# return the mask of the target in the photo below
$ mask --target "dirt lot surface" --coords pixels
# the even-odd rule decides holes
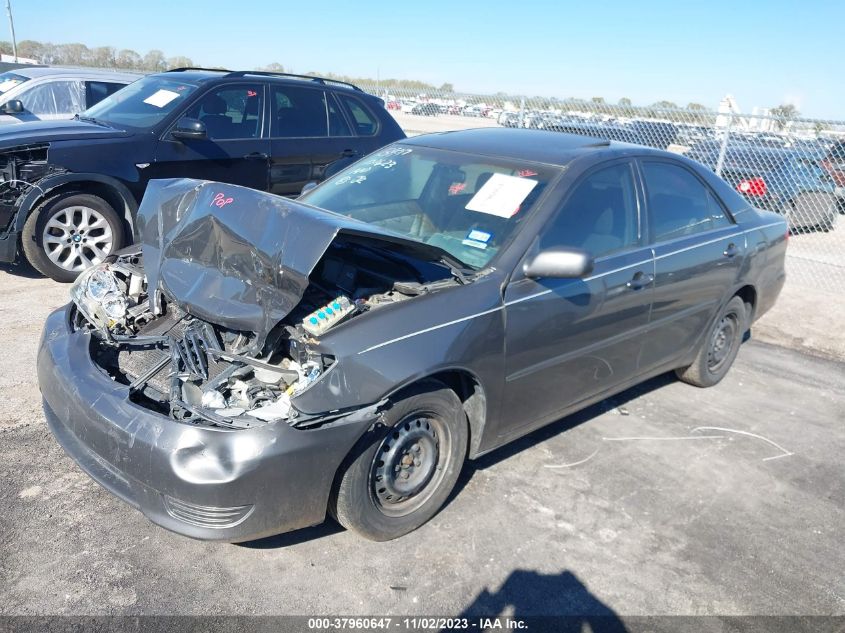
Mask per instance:
[[[845,551],[842,547],[845,518],[845,435],[845,364],[753,339],[744,346],[730,375],[717,387],[702,391],[663,376],[534,434],[465,468],[457,494],[431,523],[401,540],[380,544],[363,541],[333,523],[241,546],[197,542],[164,531],[95,484],[68,459],[49,433],[41,414],[34,362],[40,327],[48,311],[66,301],[68,287],[0,267],[0,395],[0,614],[413,614],[510,613],[520,616],[536,614],[845,614]],[[766,321],[786,323],[792,300],[788,291],[784,302],[755,329],[777,340],[776,329]],[[801,347],[815,334],[785,342]]]

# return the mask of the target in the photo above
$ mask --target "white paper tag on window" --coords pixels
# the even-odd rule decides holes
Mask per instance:
[[[163,89],[161,89],[156,92],[144,100],[145,103],[161,108],[165,106],[175,99],[179,97],[179,93]]]
[[[468,203],[465,209],[493,215],[505,218],[510,218],[518,211],[520,206],[532,189],[539,183],[535,180],[495,173],[487,181]]]

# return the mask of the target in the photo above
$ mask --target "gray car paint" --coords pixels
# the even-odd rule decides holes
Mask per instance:
[[[256,333],[255,350],[260,350],[268,333],[299,303],[309,283],[309,275],[338,235],[363,237],[378,240],[383,248],[398,249],[435,261],[449,254],[439,248],[406,239],[361,222],[299,204],[291,200],[238,186],[184,179],[151,181],[138,212],[137,222],[149,288],[164,293],[189,314],[231,329]],[[150,291],[150,302],[157,304],[156,293]]]
[[[130,470],[151,490],[208,503],[215,498],[207,473],[223,469],[226,489],[237,493],[226,502],[255,503],[250,525],[245,522],[224,531],[185,525],[163,513],[155,493],[137,499],[131,491],[120,496],[132,499],[153,520],[173,530],[199,538],[234,540],[251,539],[277,520],[277,532],[321,520],[331,479],[359,437],[378,419],[378,405],[420,378],[435,375],[465,384],[464,403],[471,428],[470,457],[478,456],[520,435],[664,371],[690,362],[696,345],[722,305],[741,288],[751,288],[756,296],[755,319],[771,306],[783,284],[786,225],[778,216],[752,209],[720,181],[690,161],[655,150],[615,144],[596,144],[562,134],[513,130],[477,131],[414,138],[403,143],[436,146],[524,160],[536,155],[565,168],[512,241],[471,284],[451,287],[377,310],[338,325],[323,335],[315,347],[337,359],[329,372],[292,400],[294,408],[311,421],[360,408],[367,420],[344,424],[342,417],[309,432],[279,423],[252,430],[224,432],[185,426],[128,402],[118,386],[103,391],[106,382],[87,352],[87,333],[71,332],[65,308],[49,318],[39,354],[39,378],[52,427],[68,429],[79,442],[62,444],[81,463],[87,451],[119,473]],[[598,293],[625,294],[623,281],[641,265],[656,270],[655,248],[649,245],[619,262],[598,259],[595,271],[583,280],[533,281],[523,276],[521,263],[536,252],[536,238],[579,177],[596,164],[621,158],[632,160],[647,155],[682,162],[719,193],[736,222],[731,239],[742,240],[743,249],[719,284],[695,279],[705,244],[721,244],[722,236],[699,234],[697,242],[661,252],[689,282],[676,287],[678,309],[669,308],[664,320],[637,317],[620,330],[612,325],[634,305],[639,315],[647,304],[649,316],[654,295],[647,292],[612,307]],[[643,365],[638,359],[644,342],[673,334],[680,327],[678,352]],[[187,479],[174,484],[171,468],[185,452],[199,454],[209,440],[216,449],[203,456],[209,462]],[[547,302],[541,322],[527,319],[523,309],[536,298]],[[257,451],[243,468],[233,449],[242,442]],[[558,339],[537,328],[555,317],[560,321]],[[302,502],[304,519],[281,518],[279,509],[296,508]],[[700,306],[705,319],[685,320],[684,306]],[[286,450],[290,444],[309,458],[287,463]],[[583,317],[605,327],[576,328]],[[525,139],[545,141],[535,153]],[[613,373],[592,371],[609,363]],[[298,432],[314,439],[300,445]],[[291,215],[309,211],[292,205]],[[97,432],[85,420],[95,416]],[[275,491],[272,500],[264,496],[267,489]],[[708,296],[697,296],[708,283]],[[224,193],[236,188],[219,184]]]

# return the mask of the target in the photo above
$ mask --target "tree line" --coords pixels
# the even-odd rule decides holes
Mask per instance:
[[[90,48],[81,43],[56,44],[31,40],[23,40],[17,44],[17,57],[33,59],[43,64],[65,66],[82,66],[156,72],[178,67],[193,66],[194,62],[187,56],[178,56],[166,57],[163,51],[156,49],[150,50],[143,55],[131,49],[120,49],[110,46],[106,46]],[[0,52],[7,55],[13,55],[12,43],[6,41],[0,41]]]
[[[41,42],[34,40],[23,40],[17,44],[17,53],[19,57],[33,59],[43,64],[61,66],[81,66],[120,69],[147,72],[159,72],[174,68],[198,65],[189,57],[181,55],[168,57],[161,50],[153,49],[142,54],[134,50],[109,46],[91,47],[81,43],[54,44],[50,42]],[[445,83],[439,87],[422,81],[401,79],[388,79],[378,80],[370,78],[353,77],[331,73],[319,73],[311,71],[305,74],[322,76],[351,83],[377,84],[385,89],[403,89],[407,90],[453,92],[453,84]],[[284,64],[274,62],[267,65],[254,68],[254,70],[277,72],[285,72]],[[0,41],[0,53],[12,56],[13,50],[11,43],[7,41]]]
[[[168,57],[160,49],[152,49],[142,54],[131,49],[120,49],[112,46],[90,47],[81,43],[56,44],[23,39],[17,46],[17,56],[36,60],[41,64],[64,66],[83,66],[131,70],[145,72],[159,72],[174,68],[195,66],[194,61],[189,57],[180,55]],[[598,113],[610,113],[617,116],[649,115],[681,120],[690,120],[707,125],[713,123],[713,114],[702,104],[690,103],[685,106],[680,106],[670,101],[660,101],[648,106],[634,106],[630,99],[622,97],[616,104],[609,104],[601,97],[594,97],[589,100],[574,98],[563,100],[539,96],[525,99],[533,108],[548,109],[562,105],[579,106],[586,110]],[[305,74],[322,76],[332,79],[369,87],[381,92],[396,90],[424,93],[430,96],[461,96],[451,83],[444,83],[439,86],[422,81],[409,79],[356,77],[332,73],[319,73],[312,71]],[[783,121],[792,120],[800,114],[793,104],[782,104],[769,112]],[[518,102],[523,96],[500,92],[493,96],[493,100]],[[255,69],[264,71],[285,72],[285,68],[281,63],[275,62]],[[0,53],[12,55],[13,50],[10,42],[0,40]]]

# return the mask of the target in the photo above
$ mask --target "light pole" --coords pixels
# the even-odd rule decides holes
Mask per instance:
[[[14,60],[16,64],[18,61],[16,42],[13,20],[10,2],[10,0],[6,0],[6,7],[10,26],[12,41]]]

